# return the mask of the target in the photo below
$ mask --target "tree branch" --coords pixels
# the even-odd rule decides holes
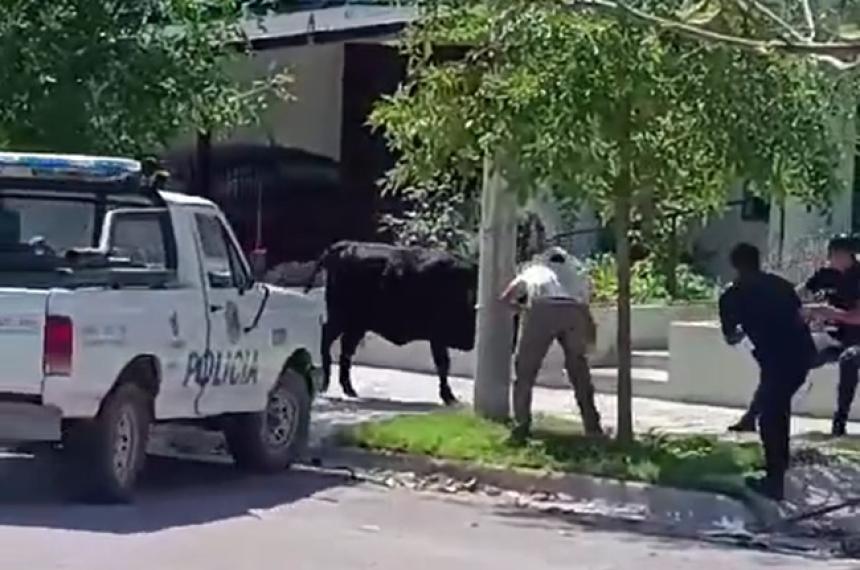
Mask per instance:
[[[802,5],[804,16],[806,22],[808,35],[807,37],[807,41],[814,41],[817,33],[816,28],[815,16],[814,15],[809,0],[800,0]]]
[[[565,4],[571,9],[591,9],[625,14],[642,22],[668,29],[690,38],[706,42],[717,43],[760,52],[776,51],[786,53],[811,56],[842,70],[860,67],[860,41],[836,41],[832,42],[794,41],[786,39],[761,40],[741,37],[711,30],[674,19],[658,16],[633,7],[621,1],[609,0],[565,0]]]
[[[756,11],[772,21],[785,31],[796,40],[801,42],[808,41],[805,37],[790,24],[765,5],[757,0],[735,0],[740,9],[747,10],[747,6],[752,6]]]

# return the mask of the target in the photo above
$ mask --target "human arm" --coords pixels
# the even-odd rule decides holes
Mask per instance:
[[[852,309],[846,310],[828,306],[815,308],[811,310],[812,315],[818,318],[837,324],[860,326],[860,303]]]
[[[736,345],[742,341],[745,335],[741,328],[739,309],[737,301],[737,292],[734,287],[730,287],[721,296],[719,300],[719,314],[722,333],[726,343],[732,346]]]
[[[856,274],[851,274],[854,281],[848,291],[843,290],[839,305],[841,307],[829,306],[816,307],[811,311],[814,316],[832,323],[852,326],[856,326],[860,325],[860,280],[858,280]],[[830,286],[836,287],[835,283]]]
[[[500,296],[501,301],[510,305],[515,306],[517,305],[517,298],[522,295],[524,284],[520,277],[516,277],[507,286]]]

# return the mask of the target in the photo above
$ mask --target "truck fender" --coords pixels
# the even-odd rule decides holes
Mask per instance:
[[[115,381],[111,389],[105,397],[111,394],[121,386],[128,383],[133,383],[139,387],[151,398],[151,402],[154,402],[160,390],[161,376],[161,364],[157,357],[153,355],[138,355],[126,364],[121,371]]]

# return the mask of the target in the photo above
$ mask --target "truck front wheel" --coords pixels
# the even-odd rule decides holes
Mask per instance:
[[[63,446],[63,459],[66,467],[64,478],[77,498],[89,501],[112,503],[130,501],[138,478],[144,466],[151,418],[149,399],[143,390],[132,383],[120,386],[105,399],[98,415],[94,420],[78,422],[70,426],[64,435]]]
[[[306,381],[295,371],[287,370],[270,393],[266,409],[262,412],[236,415],[230,419],[225,427],[225,434],[229,449],[237,465],[241,468],[255,472],[270,473],[286,469],[301,456],[307,446],[310,422],[311,400]]]

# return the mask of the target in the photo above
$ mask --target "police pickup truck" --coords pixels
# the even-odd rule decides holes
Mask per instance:
[[[265,472],[287,468],[307,442],[312,398],[319,383],[319,346],[325,304],[320,297],[256,282],[233,232],[219,208],[204,199],[163,191],[146,179],[139,162],[116,158],[0,153],[0,444],[51,450],[59,456],[63,482],[71,484],[81,498],[121,502],[130,499],[144,462],[151,425],[166,422],[190,423],[223,432],[237,466]]]

